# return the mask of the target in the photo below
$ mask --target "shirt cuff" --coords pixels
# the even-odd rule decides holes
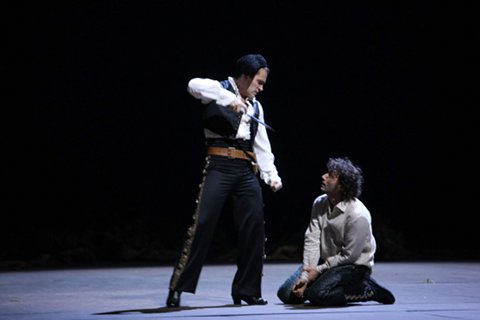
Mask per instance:
[[[328,266],[325,262],[324,264],[318,265],[316,268],[319,273],[320,274],[324,273],[328,268]]]
[[[300,278],[302,280],[306,282],[310,281],[309,280],[309,275],[307,271],[302,271]]]
[[[281,179],[276,172],[262,172],[262,178],[266,184],[270,185],[270,183],[275,181],[281,183]]]

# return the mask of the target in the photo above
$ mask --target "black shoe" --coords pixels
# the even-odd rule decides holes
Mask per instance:
[[[381,286],[374,280],[370,278],[368,281],[368,285],[373,294],[370,299],[377,302],[385,304],[392,304],[395,302],[395,298],[391,292],[385,288]]]
[[[242,300],[246,302],[249,305],[266,305],[268,302],[261,297],[257,298],[258,297],[246,296],[233,296],[233,300],[234,304],[241,304],[241,302]]]
[[[181,292],[179,291],[170,290],[169,293],[166,303],[166,306],[169,307],[179,307],[180,305],[180,300]]]

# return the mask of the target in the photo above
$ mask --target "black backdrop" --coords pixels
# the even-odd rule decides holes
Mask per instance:
[[[186,84],[191,77],[222,79],[231,74],[234,61],[245,53],[263,53],[272,69],[264,92],[257,96],[264,106],[267,121],[278,131],[269,135],[284,188],[275,195],[264,188],[268,255],[273,261],[297,260],[312,201],[320,192],[320,178],[330,156],[347,156],[364,169],[365,185],[362,199],[372,212],[378,245],[378,260],[431,259],[479,259],[475,236],[474,173],[477,165],[473,155],[473,83],[470,79],[473,43],[472,7],[462,1],[441,7],[436,1],[387,3],[303,2],[273,1],[252,2],[138,1],[70,1],[59,3],[16,2],[6,6],[7,44],[2,68],[4,76],[4,164],[5,186],[0,258],[3,266],[40,266],[111,262],[172,263],[192,214],[203,167],[203,144],[200,103],[186,93]],[[208,261],[231,261],[234,252],[228,215],[222,221]]]

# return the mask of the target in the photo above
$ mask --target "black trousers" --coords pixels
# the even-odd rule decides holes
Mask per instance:
[[[351,301],[365,301],[369,298],[364,297],[367,289],[367,285],[371,274],[371,269],[362,265],[347,264],[331,268],[324,273],[305,290],[304,299],[300,298],[294,295],[292,290],[295,283],[301,275],[302,269],[300,265],[297,270],[280,286],[277,292],[278,297],[284,304],[298,304],[308,300],[314,305],[323,306],[339,306],[344,305]]]
[[[236,234],[238,252],[237,263],[237,270],[233,280],[231,292],[232,296],[241,295],[260,297],[263,267],[265,239],[263,201],[260,183],[257,177],[253,172],[250,161],[217,156],[208,156],[206,162],[203,179],[197,200],[197,206],[193,218],[193,223],[188,230],[184,244],[170,281],[170,290],[195,293],[200,274],[210,247],[217,223],[220,218],[227,200],[231,200],[234,226]]]

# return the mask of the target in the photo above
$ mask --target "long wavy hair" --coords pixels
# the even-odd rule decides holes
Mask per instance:
[[[351,161],[347,156],[342,158],[330,158],[327,162],[327,168],[329,173],[334,175],[338,177],[340,183],[343,188],[343,193],[342,193],[344,200],[350,200],[356,197],[360,197],[362,190],[363,181],[364,181],[361,168],[357,165],[351,162]]]

